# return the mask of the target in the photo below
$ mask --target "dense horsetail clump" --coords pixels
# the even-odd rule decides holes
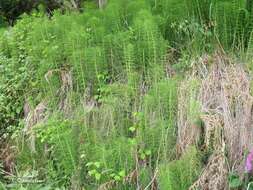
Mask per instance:
[[[7,27],[7,23],[0,26],[0,189],[10,189],[41,190],[45,189],[104,190],[110,189],[129,190],[195,190],[252,189],[252,155],[253,143],[252,108],[253,104],[252,89],[253,17],[251,0],[122,0],[94,1],[90,0],[59,1],[55,8],[49,11],[39,5],[20,16]],[[0,21],[5,20],[2,16],[0,5]]]

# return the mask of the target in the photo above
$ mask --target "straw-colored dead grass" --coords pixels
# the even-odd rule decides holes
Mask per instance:
[[[202,174],[194,185],[189,189],[213,189],[222,190],[228,188],[227,180],[226,178],[229,170],[232,169],[243,176],[245,155],[253,146],[252,108],[253,102],[253,98],[250,93],[250,77],[241,64],[234,65],[225,57],[217,54],[213,58],[208,60],[213,62],[206,76],[195,74],[195,80],[199,80],[201,84],[194,97],[200,104],[200,113],[199,118],[203,124],[202,128],[189,121],[187,110],[183,105],[187,105],[187,100],[189,100],[189,92],[184,88],[180,88],[179,105],[178,140],[178,150],[181,155],[189,145],[195,144],[204,149],[211,149],[212,153]],[[187,86],[184,82],[182,87]],[[202,138],[201,145],[198,144]]]

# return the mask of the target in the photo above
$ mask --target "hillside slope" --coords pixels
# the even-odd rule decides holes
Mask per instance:
[[[252,31],[253,21],[251,4],[245,0],[234,0],[230,1],[210,0],[201,1],[195,0],[110,0],[104,8],[98,9],[91,3],[81,12],[55,10],[50,18],[47,13],[35,11],[30,15],[23,15],[13,27],[1,29],[0,34],[0,171],[0,189],[19,189],[36,190],[51,189],[148,190],[198,190],[250,189],[252,181],[253,140],[252,111],[252,56],[253,50]]]

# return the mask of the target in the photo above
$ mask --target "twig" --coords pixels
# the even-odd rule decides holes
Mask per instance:
[[[247,190],[249,190],[249,189],[251,185],[252,183],[253,185],[253,182],[250,182],[247,187]]]
[[[143,189],[146,190],[150,187],[148,186],[151,186],[152,185],[156,178],[158,171],[158,169],[156,169],[153,177],[149,184]]]

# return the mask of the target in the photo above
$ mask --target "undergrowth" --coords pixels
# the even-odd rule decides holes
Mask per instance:
[[[43,12],[35,11],[30,15],[24,14],[12,28],[0,29],[0,137],[13,147],[15,154],[12,162],[16,164],[10,174],[0,174],[0,185],[5,189],[98,189],[106,185],[107,189],[140,189],[185,190],[197,179],[203,166],[201,152],[191,146],[184,155],[179,155],[176,149],[178,117],[179,109],[186,109],[189,123],[195,124],[199,121],[200,109],[197,94],[199,81],[190,79],[188,83],[181,85],[182,79],[196,67],[191,62],[202,54],[213,53],[216,49],[242,56],[248,64],[252,54],[252,9],[246,0],[235,0],[231,1],[209,0],[202,1],[194,0],[135,0],[111,0],[104,9],[96,9],[90,1],[82,13],[54,11],[50,18]],[[46,110],[44,119],[37,119],[35,109],[41,102],[46,102]],[[185,102],[180,101],[179,86],[184,87]],[[0,162],[0,171],[4,172],[5,161]],[[29,115],[34,125],[28,127]],[[27,114],[24,109],[25,105],[29,107]]]

